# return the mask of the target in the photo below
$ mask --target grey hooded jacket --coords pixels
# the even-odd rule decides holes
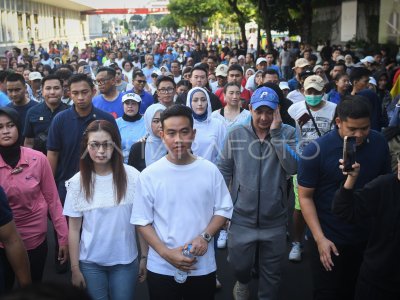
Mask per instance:
[[[230,131],[224,145],[218,164],[219,169],[223,175],[227,185],[231,187],[231,194],[234,205],[234,210],[231,223],[248,227],[263,228],[270,228],[284,225],[287,221],[287,177],[297,173],[297,156],[295,152],[296,142],[295,128],[282,123],[281,128],[271,130],[265,140],[261,142],[255,133],[250,121],[249,124],[236,127]]]

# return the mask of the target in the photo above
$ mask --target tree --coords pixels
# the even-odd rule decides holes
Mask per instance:
[[[229,7],[227,15],[230,15],[232,10],[234,12],[235,16],[234,20],[238,23],[240,29],[242,42],[245,44],[245,49],[249,48],[248,47],[247,42],[246,31],[245,27],[246,23],[250,22],[252,17],[254,17],[255,13],[255,9],[254,5],[250,1],[246,1],[246,0],[238,2],[238,0],[226,0]]]
[[[143,20],[143,17],[140,15],[132,15],[130,18],[129,23],[132,24],[132,28],[138,24]]]
[[[169,2],[168,9],[172,17],[179,26],[184,27],[188,26],[195,29],[197,33],[199,40],[203,39],[202,38],[202,32],[203,26],[207,25],[210,17],[214,15],[219,9],[220,5],[218,0],[209,0],[205,1],[199,0],[172,0]]]
[[[162,18],[159,22],[159,27],[161,28],[172,29],[176,31],[179,27],[179,26],[175,20],[171,15],[166,15],[162,17]]]

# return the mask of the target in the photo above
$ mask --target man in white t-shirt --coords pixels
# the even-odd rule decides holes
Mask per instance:
[[[303,152],[302,151],[307,144],[330,131],[336,108],[336,104],[323,100],[325,82],[319,75],[311,75],[304,80],[304,94],[305,100],[297,102],[290,106],[288,110],[289,115],[296,121],[296,129],[299,142],[298,147],[299,154]],[[305,223],[301,212],[297,190],[297,178],[294,177],[295,208],[293,212],[293,235],[292,248],[289,254],[289,261],[301,261],[302,247],[301,240],[304,235]]]
[[[233,204],[227,187],[222,176],[217,167],[209,161],[191,154],[191,145],[197,131],[193,128],[192,112],[190,108],[179,105],[174,105],[164,111],[161,115],[162,130],[160,135],[168,150],[168,154],[144,170],[140,175],[137,185],[136,193],[131,216],[131,221],[150,246],[147,265],[148,273],[147,279],[150,299],[196,299],[209,300],[214,299],[216,262],[213,244],[213,236],[225,223],[232,216]],[[187,280],[183,283],[178,283],[174,280],[174,276],[178,269],[188,273]],[[182,252],[190,243],[194,258],[185,257]]]

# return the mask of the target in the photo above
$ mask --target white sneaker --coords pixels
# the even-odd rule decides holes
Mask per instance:
[[[217,248],[222,249],[226,247],[227,243],[227,231],[225,230],[221,230],[217,241]]]
[[[237,281],[234,286],[233,291],[233,296],[234,300],[248,300],[250,297],[250,292],[248,284],[244,284]]]
[[[294,261],[298,262],[302,260],[301,253],[302,255],[302,248],[300,242],[293,242],[292,244],[292,248],[289,254],[289,259],[290,261]]]

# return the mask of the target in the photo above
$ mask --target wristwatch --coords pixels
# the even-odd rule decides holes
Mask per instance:
[[[212,238],[212,237],[209,233],[205,232],[201,233],[200,235],[205,241],[210,242]]]

